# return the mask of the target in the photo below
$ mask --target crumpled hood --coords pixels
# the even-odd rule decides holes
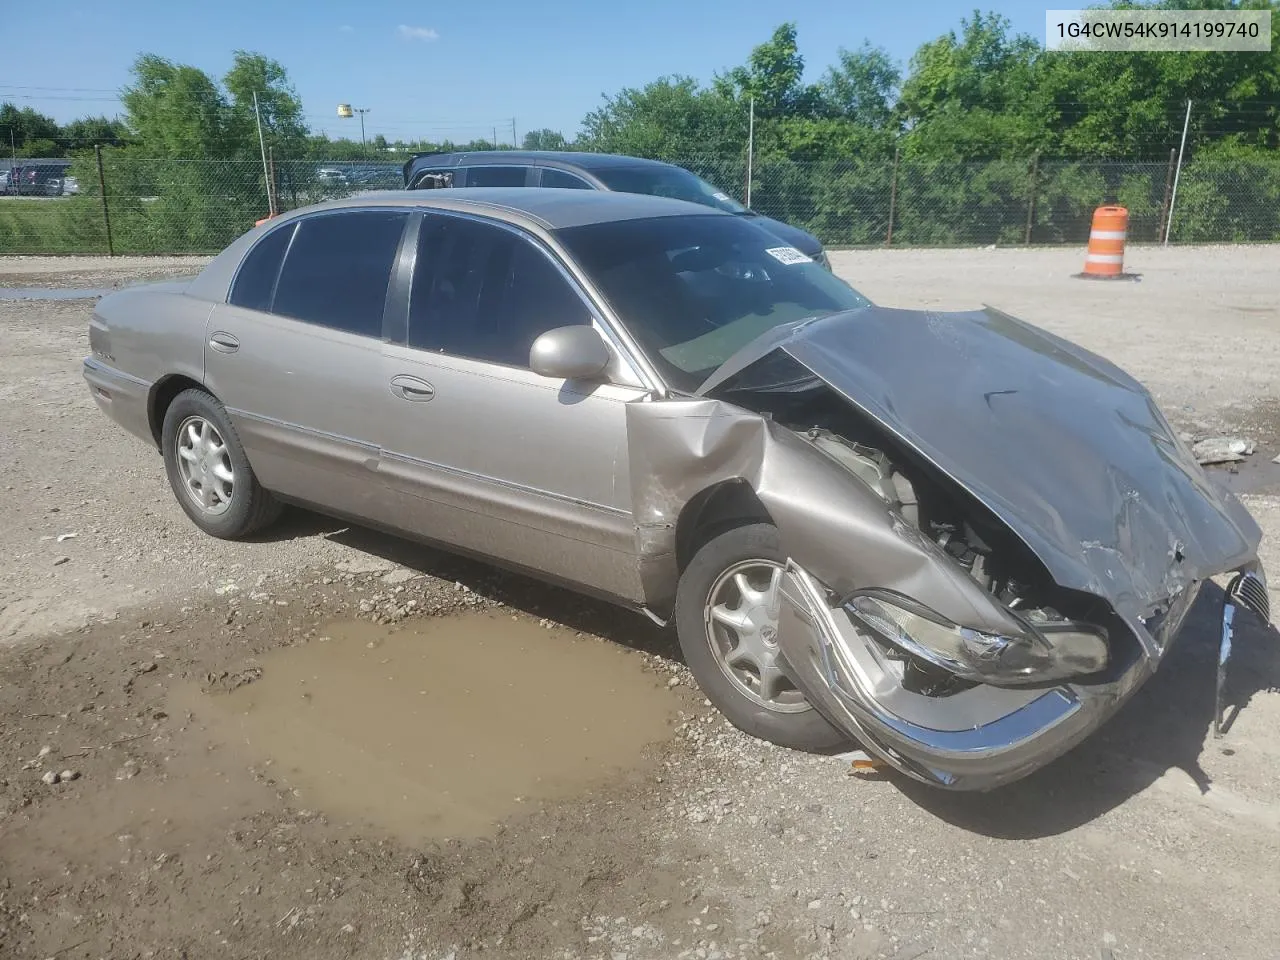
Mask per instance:
[[[1060,585],[1105,597],[1123,616],[1140,617],[1189,582],[1242,566],[1254,560],[1261,530],[1233,494],[1209,479],[1138,382],[1102,357],[996,310],[948,313],[870,307],[791,326],[744,348],[702,386],[701,394],[776,350],[781,349],[980,500],[1030,547]]]

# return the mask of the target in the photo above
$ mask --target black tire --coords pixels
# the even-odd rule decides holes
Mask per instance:
[[[849,738],[811,706],[801,712],[779,712],[751,699],[725,673],[713,648],[706,624],[706,611],[712,589],[726,571],[745,561],[760,560],[780,564],[785,562],[776,527],[765,522],[731,527],[711,538],[696,553],[684,571],[679,582],[673,620],[684,657],[706,697],[738,728],[751,735],[785,747],[809,752],[826,753],[850,744]]]
[[[281,514],[281,504],[257,481],[237,434],[222,404],[208,392],[192,388],[178,394],[166,410],[161,431],[162,451],[169,482],[179,504],[194,524],[210,536],[231,540],[245,538],[269,526]],[[179,430],[192,417],[202,418],[214,427],[221,438],[235,478],[223,511],[214,515],[203,511],[189,492],[179,464]]]

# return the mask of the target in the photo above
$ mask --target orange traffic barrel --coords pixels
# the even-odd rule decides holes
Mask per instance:
[[[1108,279],[1119,278],[1123,273],[1124,250],[1128,223],[1128,210],[1119,206],[1102,206],[1094,211],[1083,276]]]

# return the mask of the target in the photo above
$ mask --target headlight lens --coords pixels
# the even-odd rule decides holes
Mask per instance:
[[[1105,638],[1098,633],[1070,624],[1047,626],[1033,635],[1015,637],[990,634],[955,625],[938,622],[879,596],[857,595],[849,603],[846,608],[861,621],[894,646],[965,679],[988,684],[1013,686],[1044,682],[1095,673],[1107,666],[1108,654]]]

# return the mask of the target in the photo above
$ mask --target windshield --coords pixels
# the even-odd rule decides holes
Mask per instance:
[[[685,169],[677,167],[644,166],[640,167],[613,167],[594,170],[593,174],[612,191],[660,196],[683,200],[711,207],[730,213],[738,214],[747,212],[747,208],[719,189]]]
[[[715,215],[698,215],[606,222],[564,229],[557,233],[667,381],[677,389],[692,393],[715,369],[746,344],[779,325],[869,305],[869,300],[805,255],[747,219]]]

